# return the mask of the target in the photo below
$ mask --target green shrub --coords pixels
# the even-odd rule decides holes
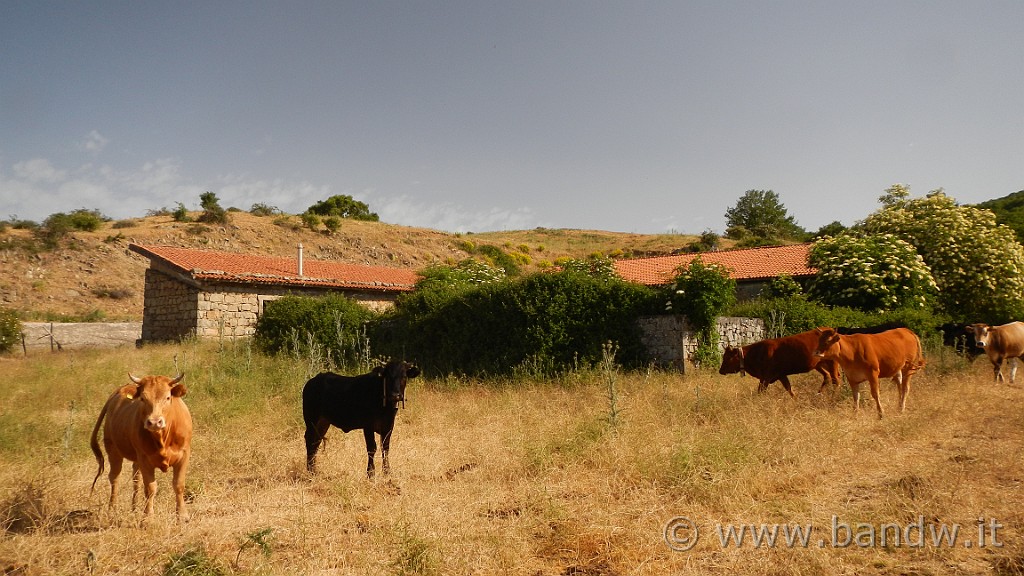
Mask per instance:
[[[372,221],[374,222],[379,221],[379,216],[375,213],[371,212],[367,204],[356,200],[348,195],[334,195],[327,199],[316,203],[307,209],[308,213],[320,216],[335,216],[341,218],[346,218],[355,220]]]
[[[319,226],[321,222],[321,218],[317,214],[307,211],[300,215],[300,219],[301,219],[304,226],[313,231],[315,231]]]
[[[329,216],[324,219],[324,225],[328,234],[333,234],[337,232],[340,228],[342,222],[340,217],[334,216]]]
[[[210,557],[202,545],[198,545],[181,553],[172,554],[164,566],[162,576],[222,576],[228,573],[217,560]]]
[[[842,307],[831,308],[822,304],[810,301],[803,294],[784,298],[765,298],[739,303],[729,308],[727,315],[758,318],[765,322],[766,330],[769,337],[778,337],[802,332],[824,326],[867,326],[872,324],[867,313]]]
[[[171,214],[175,222],[190,222],[192,221],[185,206],[181,202],[177,202],[177,206]]]
[[[432,374],[510,375],[525,366],[546,374],[560,373],[580,365],[595,366],[602,360],[603,345],[610,341],[619,345],[618,358],[626,365],[641,365],[645,355],[635,319],[640,315],[654,313],[659,303],[657,293],[649,288],[617,280],[606,281],[576,272],[535,274],[515,280],[461,287],[440,284],[428,285],[399,299],[395,309],[371,325],[370,337],[378,352],[415,359],[424,370]]]
[[[11,352],[20,340],[22,329],[21,321],[15,312],[6,308],[0,307],[0,353]]]
[[[264,311],[257,321],[254,338],[255,345],[263,351],[271,354],[288,353],[317,356],[321,354],[326,355],[326,364],[337,366],[362,366],[368,356],[363,327],[377,314],[354,300],[338,294],[321,297],[308,297],[290,296],[266,303]]]
[[[250,213],[257,216],[271,216],[280,215],[281,211],[277,207],[268,205],[264,203],[254,203],[250,209]]]
[[[198,219],[201,222],[215,224],[229,224],[230,218],[227,211],[219,205],[219,200],[215,193],[207,191],[200,195],[201,205],[203,212]]]
[[[930,310],[913,307],[884,312],[866,312],[844,307],[830,307],[808,300],[803,294],[784,298],[764,298],[737,304],[729,309],[728,315],[759,318],[764,321],[769,337],[777,337],[801,332],[824,326],[860,328],[893,323],[901,324],[910,328],[923,338],[934,336],[938,326],[950,320],[947,316],[937,314]]]

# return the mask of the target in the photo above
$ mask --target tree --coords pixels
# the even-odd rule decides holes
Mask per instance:
[[[1017,242],[1014,232],[1006,226],[998,225],[992,211],[965,206],[960,206],[940,189],[929,192],[924,198],[908,199],[901,193],[908,188],[900,185],[887,189],[898,193],[882,197],[883,208],[870,215],[858,227],[871,234],[891,233],[911,244],[930,269],[939,292],[938,297],[941,307],[957,321],[999,323],[1024,317],[1024,248]]]
[[[1017,236],[1018,241],[1024,243],[1024,190],[1002,197],[977,204],[975,207],[987,209],[991,210],[995,215],[997,222],[1008,226],[1014,230]]]
[[[901,308],[924,308],[936,291],[936,284],[927,265],[913,246],[893,234],[843,235],[818,240],[811,249],[808,264],[819,270],[809,290],[813,299],[831,306],[842,306],[867,311],[889,311]]]
[[[834,221],[821,227],[813,235],[813,240],[817,240],[829,236],[838,236],[847,230],[847,227],[838,221]]]
[[[776,243],[781,240],[801,240],[807,233],[797,225],[794,218],[780,201],[778,194],[770,190],[749,190],[739,199],[734,207],[728,209],[725,214],[727,227],[726,237],[738,240],[745,245],[756,245]]]
[[[350,195],[334,195],[309,207],[307,212],[321,216],[335,216],[341,218],[346,218],[355,220],[372,221],[379,221],[379,216],[375,213],[370,212],[368,205],[360,201],[354,200]]]

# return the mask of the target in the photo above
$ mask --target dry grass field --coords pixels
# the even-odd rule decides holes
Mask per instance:
[[[362,435],[331,430],[316,478],[305,473],[299,392],[314,368],[301,358],[262,358],[244,344],[190,343],[40,355],[0,361],[0,560],[0,574],[54,574],[479,575],[856,574],[1024,574],[1024,390],[1021,383],[994,385],[985,359],[967,368],[935,351],[915,380],[905,415],[896,414],[894,385],[882,385],[886,419],[878,420],[869,406],[854,416],[848,389],[817,397],[818,376],[797,376],[794,401],[776,384],[758,396],[755,379],[715,374],[624,373],[602,368],[571,374],[556,382],[477,382],[413,380],[391,444],[392,476],[367,481]],[[168,474],[160,475],[155,514],[147,521],[129,510],[130,490],[123,490],[116,510],[107,511],[105,476],[89,491],[97,467],[87,442],[99,410],[110,391],[126,381],[126,372],[171,374],[184,369],[196,428],[192,469],[187,481],[191,521],[176,523]],[[775,544],[720,539],[720,530],[779,526]],[[688,517],[699,529],[692,549],[676,552],[694,532],[666,527],[674,517]],[[787,544],[782,530],[810,527],[808,541]],[[931,530],[958,528],[956,542],[932,540]]]

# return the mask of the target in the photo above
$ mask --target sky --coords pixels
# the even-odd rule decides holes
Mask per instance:
[[[1024,1],[950,0],[564,1],[560,0],[332,1],[94,1],[0,0],[0,217],[43,221],[50,214],[85,208],[119,220],[183,205],[197,211],[202,192],[213,191],[223,207],[247,210],[260,203],[294,215],[335,194],[366,202],[383,222],[455,232],[571,228],[647,234],[725,232],[727,211],[749,190],[773,190],[799,225],[811,232],[836,220],[850,226],[879,208],[878,199],[892,183],[908,184],[914,198],[940,187],[963,205],[1024,191]]]

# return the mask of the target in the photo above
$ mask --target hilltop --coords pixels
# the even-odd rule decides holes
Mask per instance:
[[[113,321],[142,319],[145,273],[149,261],[127,249],[130,243],[173,246],[224,251],[244,254],[286,256],[295,255],[300,242],[306,259],[421,269],[432,264],[454,263],[473,255],[481,245],[491,245],[518,256],[525,271],[537,270],[562,258],[583,258],[596,253],[617,258],[668,255],[695,241],[698,236],[681,234],[650,235],[584,230],[539,228],[534,230],[459,234],[377,222],[345,220],[339,230],[329,235],[304,228],[297,216],[258,216],[245,212],[231,211],[229,224],[217,225],[175,221],[171,216],[150,216],[105,223],[94,232],[75,232],[55,250],[43,250],[28,230],[9,228],[0,234],[0,305],[16,310],[27,320],[91,319]]]

